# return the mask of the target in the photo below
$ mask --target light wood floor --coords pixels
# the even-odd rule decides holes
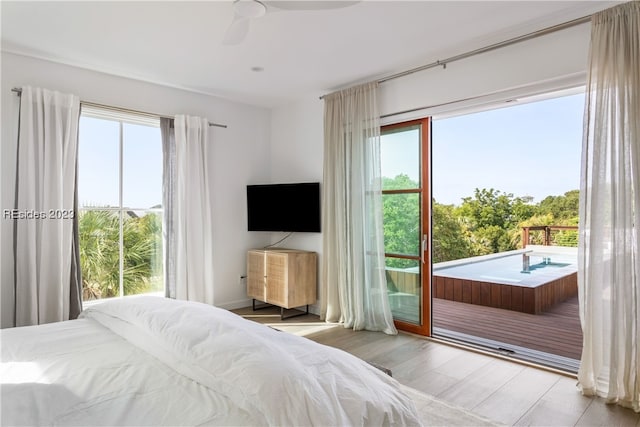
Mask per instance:
[[[585,397],[576,391],[576,379],[562,375],[402,333],[395,336],[363,331],[357,332],[321,322],[317,316],[311,315],[287,319],[282,323],[273,308],[253,312],[248,308],[233,311],[253,320],[276,326],[280,329],[303,336],[320,343],[341,349],[365,360],[379,364],[392,370],[393,377],[404,384],[435,396],[450,403],[466,408],[503,424],[521,426],[531,425],[542,426],[617,426],[640,427],[640,415],[616,405],[606,405],[602,399]]]

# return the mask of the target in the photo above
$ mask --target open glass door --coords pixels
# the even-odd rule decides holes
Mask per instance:
[[[431,202],[429,180],[430,152],[429,146],[430,132],[430,122],[429,118],[382,127],[381,134],[381,159],[383,182],[383,193],[385,261],[388,297],[396,325],[400,329],[424,335],[430,335],[431,328],[430,299],[431,262],[429,254],[430,216]]]

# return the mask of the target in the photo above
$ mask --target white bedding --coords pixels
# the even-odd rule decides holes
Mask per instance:
[[[78,320],[38,326],[1,330],[2,354],[1,417],[2,425],[306,425],[338,426],[359,425],[419,425],[415,405],[400,389],[396,381],[350,354],[243,319],[229,312],[206,305],[154,297],[137,297],[105,302],[86,309]]]

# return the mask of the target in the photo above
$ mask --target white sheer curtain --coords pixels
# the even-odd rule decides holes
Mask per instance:
[[[638,339],[640,332],[640,175],[640,2],[631,2],[597,13],[592,20],[590,63],[584,128],[580,212],[579,277],[580,314],[584,336],[583,352],[578,377],[580,387],[584,394],[604,396],[609,402],[616,402],[640,413],[640,351]]]
[[[165,177],[164,182],[165,224],[166,260],[167,296],[173,298],[214,304],[213,281],[213,256],[211,190],[210,154],[211,148],[208,136],[209,124],[206,118],[177,115],[174,122],[174,129],[170,129],[170,123],[162,122]]]
[[[379,114],[377,103],[377,83],[371,83],[325,96],[324,137],[323,224],[323,276],[324,280],[321,316],[329,322],[341,322],[346,327],[358,330],[364,329],[392,334],[397,333],[387,299],[384,265],[384,251],[382,217]]]
[[[77,148],[80,105],[79,97],[39,88],[23,87],[21,92],[16,191],[14,242],[15,270],[15,326],[23,326],[61,321],[77,317],[81,309],[81,284],[78,249],[76,208]]]

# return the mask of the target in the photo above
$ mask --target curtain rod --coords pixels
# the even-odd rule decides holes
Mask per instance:
[[[589,15],[579,18],[546,28],[499,42],[477,49],[470,51],[441,60],[400,72],[381,78],[375,81],[379,84],[425,70],[441,66],[446,69],[447,64],[501,48],[532,39],[556,32],[562,30],[586,23],[591,20],[592,15]],[[321,100],[329,94],[320,96]]]
[[[88,106],[110,110],[120,112],[129,113],[151,117],[157,117],[164,118],[173,119],[175,117],[158,114],[146,112],[125,108],[84,101],[80,103]],[[223,128],[227,128],[227,125],[209,122],[209,126],[211,126]],[[16,93],[20,96],[22,92],[22,88],[12,88],[11,90]]]

